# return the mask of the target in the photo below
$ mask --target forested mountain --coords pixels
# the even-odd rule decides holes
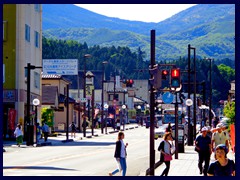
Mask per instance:
[[[129,21],[116,18],[112,18],[97,14],[74,5],[60,4],[62,5],[52,4],[45,4],[43,7],[43,35],[48,38],[52,38],[70,40],[76,40],[81,43],[85,42],[90,46],[98,45],[102,47],[121,46],[126,46],[137,53],[139,46],[146,54],[144,60],[149,60],[150,44],[150,29],[156,29],[156,60],[175,60],[180,57],[187,57],[187,45],[190,44],[195,47],[197,56],[202,57],[210,57],[216,59],[221,59],[228,58],[234,60],[235,52],[235,43],[234,39],[235,33],[235,4],[200,4],[187,9],[159,23],[148,23],[137,21]]]
[[[109,47],[103,47],[97,46],[88,47],[87,43],[82,44],[76,41],[67,40],[55,40],[43,38],[43,45],[42,43],[43,51],[43,59],[52,59],[56,58],[63,59],[79,59],[79,69],[82,70],[84,69],[84,54],[90,54],[93,56],[87,59],[86,66],[86,70],[102,70],[102,61],[109,61],[105,68],[106,76],[108,80],[116,68],[116,73],[120,75],[122,79],[126,78],[139,79],[149,79],[149,74],[148,69],[149,65],[149,61],[144,61],[143,56],[144,58],[145,54],[140,47],[137,52],[133,52],[127,47],[117,47],[113,46]],[[220,99],[227,99],[228,90],[230,89],[230,82],[235,79],[235,71],[228,66],[224,65],[218,65],[213,62],[212,69],[212,75],[213,101],[216,105]],[[209,65],[209,61],[197,58],[196,62],[197,70],[197,76],[198,82],[206,81],[207,90],[207,97],[209,93],[209,74],[210,70]],[[187,70],[187,58],[181,58],[177,60],[172,62],[176,64],[181,70]],[[77,87],[77,80],[72,76],[67,77],[72,80],[72,84],[75,84],[75,87]],[[182,77],[182,81],[185,82],[187,81],[187,76],[183,72]],[[163,81],[163,87],[167,87],[168,81]],[[198,86],[198,93],[200,93],[202,87]],[[160,64],[170,63],[165,61],[161,61]],[[186,93],[187,87],[184,86],[183,89]],[[193,61],[191,61],[191,67],[193,67]],[[225,59],[226,62],[230,60]]]

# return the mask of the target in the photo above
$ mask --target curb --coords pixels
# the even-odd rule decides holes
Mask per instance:
[[[67,140],[62,140],[62,143],[73,142],[73,139],[69,139]]]

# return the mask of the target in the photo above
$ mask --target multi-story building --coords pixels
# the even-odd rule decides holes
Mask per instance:
[[[3,4],[3,67],[4,71],[3,80],[3,134],[5,138],[12,137],[17,123],[21,123],[25,132],[27,109],[27,73],[26,69],[27,63],[31,63],[31,65],[38,66],[42,66],[42,6],[39,4]],[[29,109],[33,111],[32,99],[37,98],[41,101],[41,69],[31,69],[30,94],[30,102],[31,106]],[[40,108],[37,109],[40,112]]]

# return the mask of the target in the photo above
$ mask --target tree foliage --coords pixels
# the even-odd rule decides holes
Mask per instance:
[[[223,113],[224,111],[224,115],[230,119],[230,123],[235,123],[235,102],[228,102],[224,108]]]

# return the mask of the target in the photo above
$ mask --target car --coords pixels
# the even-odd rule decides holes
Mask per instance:
[[[162,125],[162,116],[160,115],[155,115],[155,127],[158,128]],[[145,119],[146,128],[149,128],[150,126],[150,116],[147,116]]]
[[[168,126],[168,124],[161,124],[163,125],[159,126],[159,128],[155,129],[155,135],[154,137],[157,141],[158,138],[162,138],[166,131],[166,129]],[[172,127],[174,124],[171,124]]]

